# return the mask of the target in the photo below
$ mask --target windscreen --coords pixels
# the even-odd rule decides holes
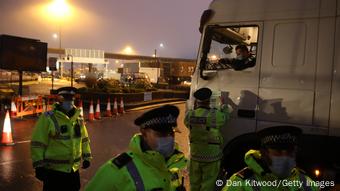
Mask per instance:
[[[239,71],[253,68],[256,64],[256,53],[258,41],[258,26],[217,26],[215,25],[206,27],[205,36],[203,43],[201,62],[200,66],[201,70],[223,70],[227,69],[237,71]]]

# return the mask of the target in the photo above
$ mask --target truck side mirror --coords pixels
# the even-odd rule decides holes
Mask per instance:
[[[200,24],[199,29],[200,33],[202,34],[204,26],[212,17],[214,15],[214,11],[210,9],[206,10],[205,10],[202,15],[200,20]]]

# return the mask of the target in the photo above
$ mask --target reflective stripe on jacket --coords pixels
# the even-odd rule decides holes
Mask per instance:
[[[40,116],[36,124],[32,134],[31,145],[31,155],[34,168],[41,167],[58,171],[65,172],[77,171],[80,166],[81,159],[86,160],[92,159],[88,135],[83,119],[80,115],[80,110],[76,109],[73,116],[70,118],[62,112],[56,109],[58,105],[54,105],[54,109],[41,115]]]

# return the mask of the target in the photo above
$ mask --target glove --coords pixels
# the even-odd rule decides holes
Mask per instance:
[[[45,168],[41,167],[37,167],[36,169],[35,167],[35,177],[41,181],[43,181],[44,180],[46,175],[46,171]]]
[[[86,160],[84,160],[82,164],[82,169],[87,169],[90,165],[90,161]]]

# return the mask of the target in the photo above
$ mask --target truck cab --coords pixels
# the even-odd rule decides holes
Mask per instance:
[[[267,127],[283,125],[296,126],[304,130],[298,157],[298,166],[307,171],[308,175],[315,179],[330,179],[339,182],[340,162],[340,89],[340,31],[340,0],[257,0],[214,0],[202,15],[200,27],[202,34],[195,70],[192,79],[190,98],[187,105],[188,109],[192,109],[194,105],[193,92],[202,87],[209,87],[214,93],[212,104],[217,101],[219,96],[223,97],[230,109],[231,117],[223,132],[225,143],[223,165],[229,176],[244,167],[243,158],[247,150],[260,148],[256,136],[256,132]],[[237,49],[241,46],[246,47],[249,53],[240,57]],[[313,173],[319,169],[320,174]]]

